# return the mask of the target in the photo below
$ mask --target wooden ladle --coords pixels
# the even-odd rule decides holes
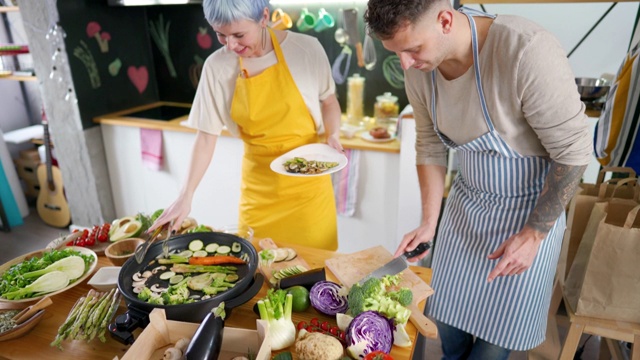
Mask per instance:
[[[29,306],[21,311],[12,318],[16,326],[21,324],[29,319],[40,310],[45,308],[52,304],[52,301],[49,296],[45,296],[39,301],[33,305]]]

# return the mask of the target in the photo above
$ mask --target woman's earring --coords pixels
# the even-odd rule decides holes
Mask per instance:
[[[263,27],[262,36],[262,49],[265,50],[266,48],[267,40],[267,36],[266,27]]]

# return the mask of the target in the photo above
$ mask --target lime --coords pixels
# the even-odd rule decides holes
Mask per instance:
[[[302,312],[308,309],[310,305],[309,292],[305,287],[301,286],[293,286],[285,290],[288,294],[292,294],[292,311],[297,312]]]

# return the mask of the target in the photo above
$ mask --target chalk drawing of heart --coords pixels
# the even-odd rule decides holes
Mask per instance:
[[[141,66],[137,68],[134,66],[129,66],[127,72],[129,78],[134,85],[138,90],[141,95],[144,92],[148,84],[149,76],[146,66]]]

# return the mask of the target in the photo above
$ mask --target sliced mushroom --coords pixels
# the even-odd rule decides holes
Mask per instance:
[[[132,284],[133,287],[144,287],[146,282],[146,279],[143,278],[142,280],[138,281],[134,281]]]
[[[192,295],[190,295],[189,298],[192,299],[197,300],[201,299],[201,296],[196,294]]]
[[[205,295],[201,297],[201,300],[206,300],[212,297],[209,295]]]
[[[143,275],[139,272],[136,272],[132,277],[133,281],[138,282],[144,280],[146,280],[141,276]]]
[[[163,360],[180,360],[182,357],[182,351],[174,347],[173,347],[166,349],[163,356]]]
[[[166,266],[159,266],[155,268],[152,271],[153,274],[155,274],[159,271],[164,270],[166,270]]]
[[[155,284],[150,287],[150,290],[155,293],[159,293],[167,291],[167,288],[163,288],[158,285],[159,284]]]
[[[138,294],[143,291],[144,286],[137,286],[139,287],[134,287],[133,290],[134,293]]]
[[[151,277],[154,274],[151,271],[147,270],[142,273],[142,277],[146,279],[147,278]]]

